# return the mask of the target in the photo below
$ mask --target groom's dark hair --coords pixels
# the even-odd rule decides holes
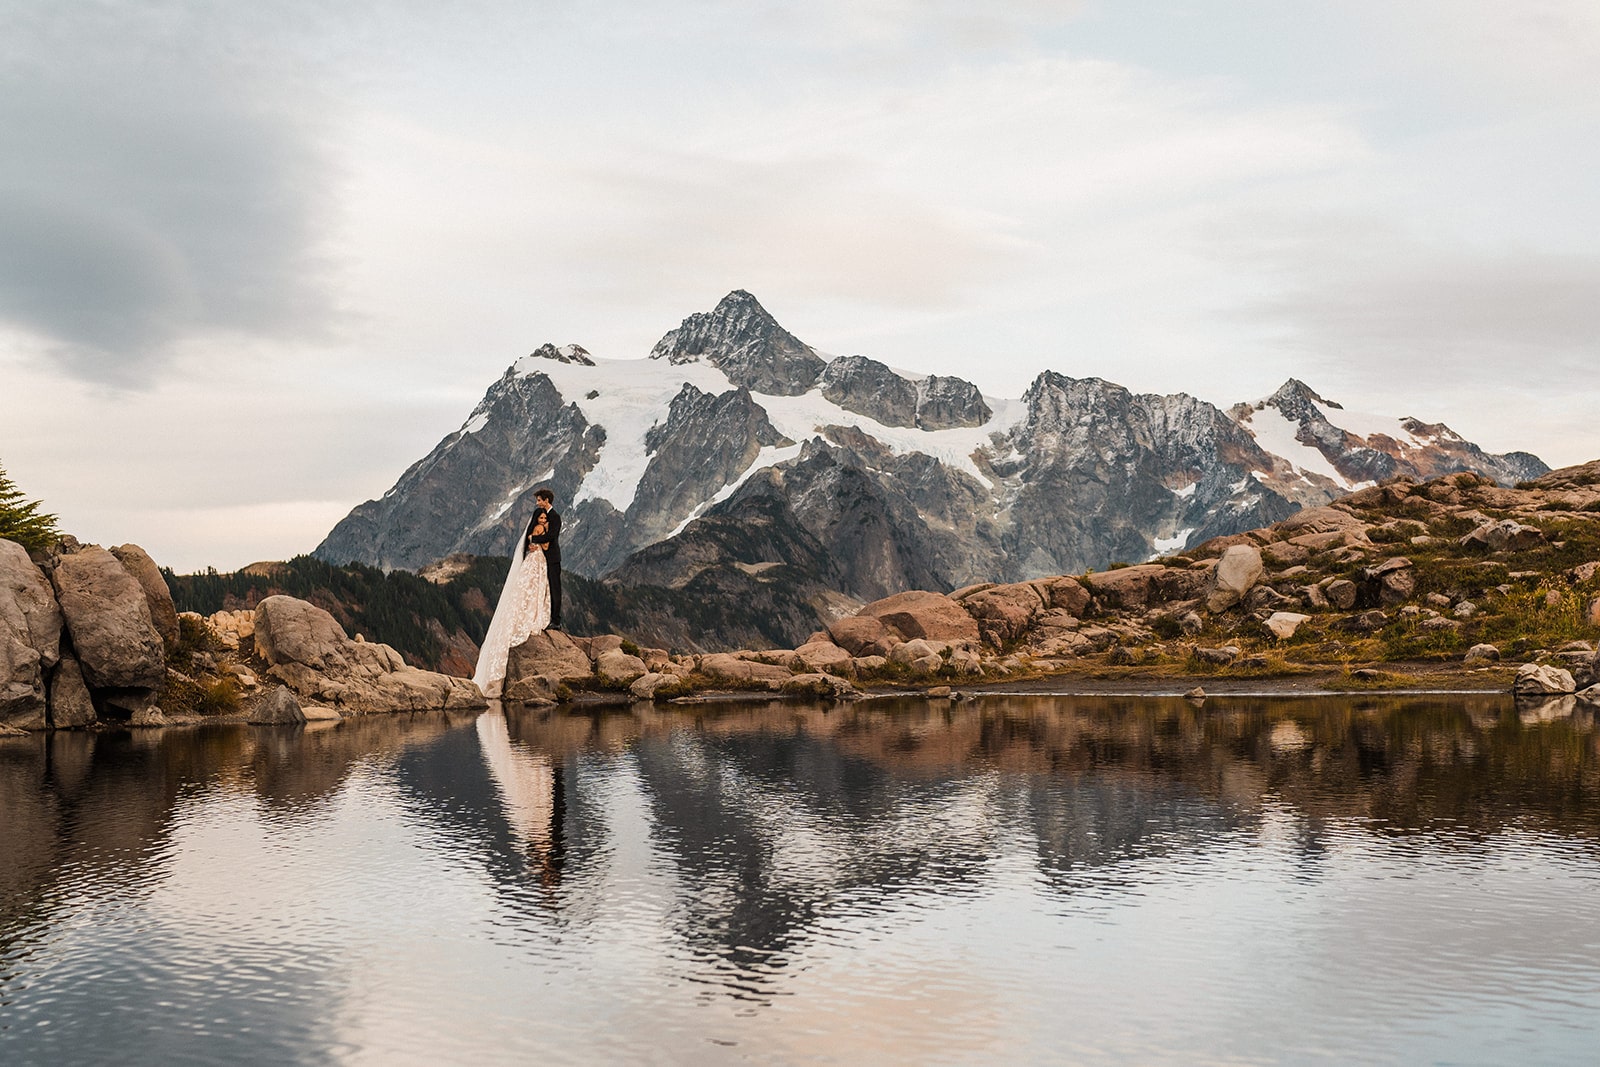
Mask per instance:
[[[539,488],[535,494],[536,498],[545,502],[553,504],[554,496],[552,491],[547,488]]]

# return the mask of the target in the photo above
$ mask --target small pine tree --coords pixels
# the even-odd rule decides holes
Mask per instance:
[[[0,538],[16,541],[29,550],[47,548],[60,536],[56,515],[39,511],[40,501],[24,501],[22,493],[0,464]]]

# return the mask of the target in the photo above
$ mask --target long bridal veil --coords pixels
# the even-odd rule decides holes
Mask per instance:
[[[520,588],[526,553],[524,538],[518,537],[515,552],[489,627],[481,646],[473,680],[486,697],[498,697],[504,680],[514,620],[520,598],[516,593]]]

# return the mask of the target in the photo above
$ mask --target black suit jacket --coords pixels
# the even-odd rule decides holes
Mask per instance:
[[[525,543],[549,545],[546,555],[548,567],[553,571],[559,570],[561,560],[559,539],[561,527],[561,517],[553,508],[536,510],[530,519],[524,535]],[[533,534],[533,528],[537,523],[540,511],[547,512],[548,531],[542,535]]]

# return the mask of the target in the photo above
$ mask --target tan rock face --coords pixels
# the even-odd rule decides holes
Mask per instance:
[[[835,643],[856,656],[881,655],[886,656],[892,644],[887,641],[888,631],[881,619],[873,616],[862,616],[858,615],[842,618],[830,624],[829,633]]]
[[[315,670],[345,665],[344,648],[352,643],[342,627],[329,613],[305,601],[286,596],[272,596],[263,600],[255,610],[253,628],[257,653],[270,664],[298,663]]]
[[[1038,589],[1032,582],[993,586],[969,596],[960,604],[974,619],[985,640],[997,647],[1022,635],[1047,606]]]
[[[1225,551],[1212,571],[1206,589],[1206,608],[1213,613],[1225,610],[1239,603],[1264,575],[1264,565],[1260,549],[1251,544],[1235,544]]]
[[[26,729],[42,729],[46,724],[46,681],[49,671],[59,661],[62,618],[51,586],[20,545],[8,540],[0,540],[0,722]]]
[[[170,591],[156,563],[141,547],[132,543],[113,547],[109,550],[135,579],[144,591],[153,624],[168,648],[175,645],[179,636],[177,612]]]
[[[469,709],[485,706],[485,700],[471,681],[413,668],[391,647],[380,643],[350,640],[333,616],[312,604],[287,596],[272,596],[260,602],[254,617],[255,650],[270,664],[268,675],[289,687],[299,699],[334,708],[347,715],[408,710]]]
[[[924,591],[909,591],[866,605],[856,615],[878,618],[886,628],[906,640],[921,638],[944,641],[979,641],[981,636],[976,622],[962,606],[941,594]]]
[[[1087,610],[1090,599],[1090,592],[1074,577],[1062,577],[1047,581],[1050,608],[1063,610],[1073,616],[1081,618]]]
[[[592,673],[592,666],[588,657],[569,636],[557,630],[531,635],[525,642],[510,649],[506,679],[507,699],[514,699],[511,689],[519,679],[546,676],[561,682],[572,682],[589,678]]]
[[[831,671],[846,672],[853,670],[853,658],[848,650],[830,642],[811,642],[795,650],[796,656],[807,672],[827,672]]]
[[[144,589],[115,556],[102,548],[91,546],[57,560],[51,579],[86,682],[92,688],[156,688],[164,681],[166,668],[163,644],[153,622]]]
[[[766,683],[781,683],[793,675],[788,668],[745,659],[729,653],[714,653],[700,657],[698,668],[702,673],[723,681],[743,684]]]
[[[1156,579],[1169,569],[1159,564],[1145,564],[1086,575],[1084,580],[1098,599],[1107,607],[1125,610],[1136,610],[1145,608],[1152,600],[1152,591]]]
[[[64,729],[88,726],[95,721],[95,712],[90,694],[75,656],[67,654],[62,656],[51,675],[48,699],[48,723],[54,729]]]
[[[604,681],[613,684],[630,684],[647,673],[646,667],[642,659],[624,652],[619,647],[600,653],[595,662],[596,671]]]

